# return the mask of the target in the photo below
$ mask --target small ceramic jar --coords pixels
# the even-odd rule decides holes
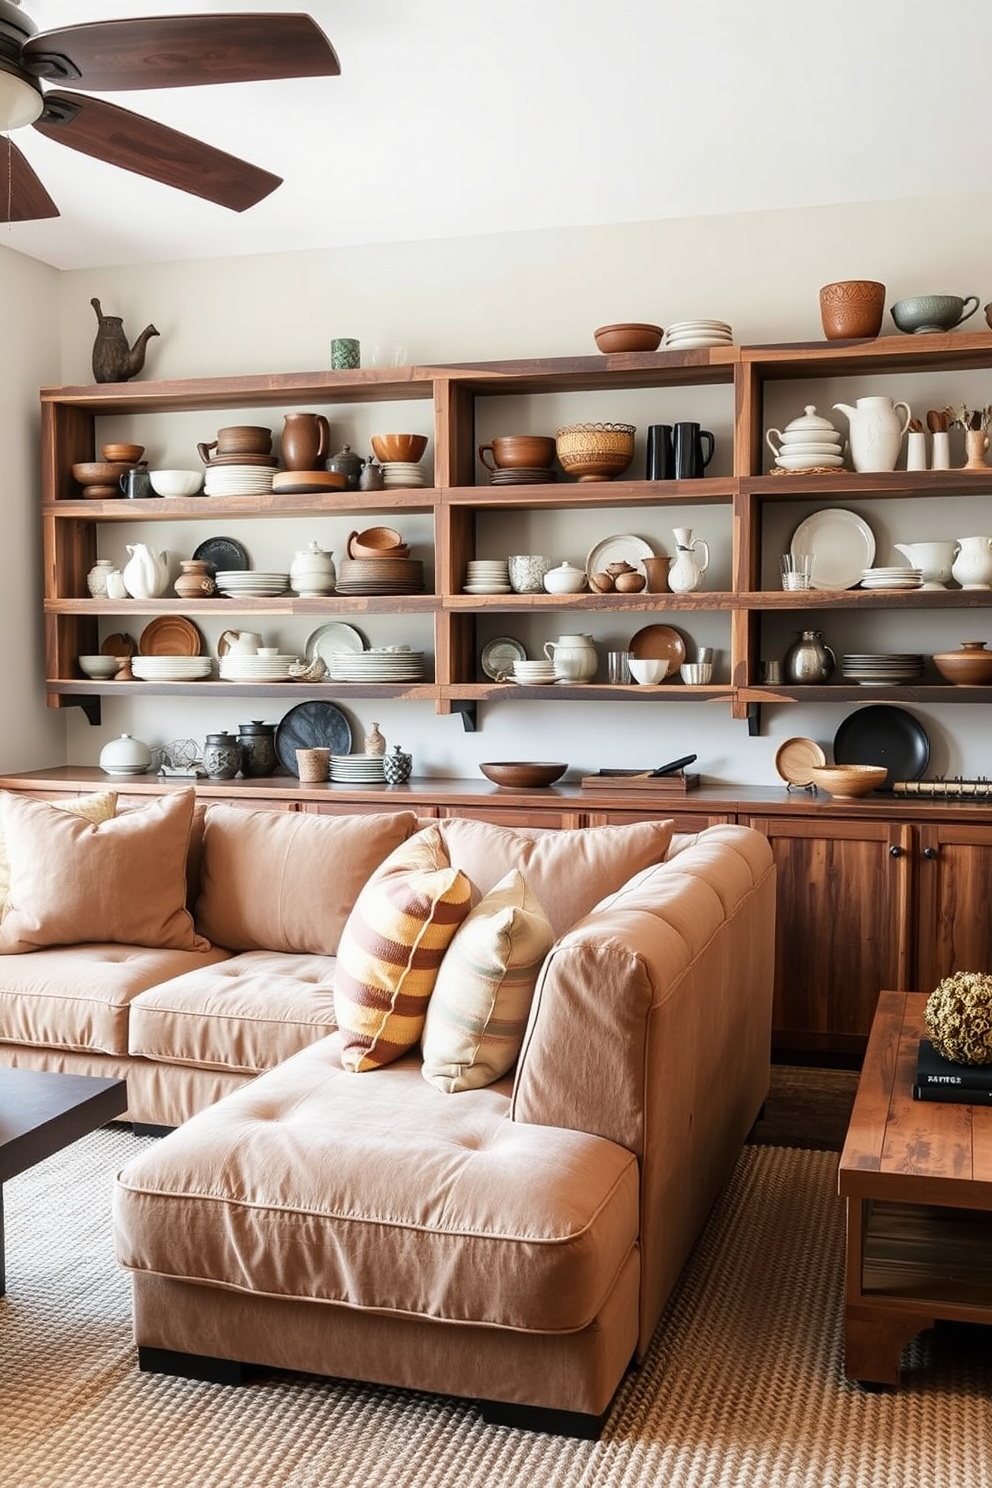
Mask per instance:
[[[114,569],[114,564],[110,559],[98,558],[87,574],[87,587],[91,596],[97,598],[108,596],[108,577]]]
[[[213,595],[216,590],[216,584],[206,560],[182,559],[180,565],[182,572],[173,585],[176,594],[181,598],[204,598]]]
[[[212,779],[226,780],[234,778],[241,767],[241,748],[237,738],[226,731],[206,735],[203,753],[203,763],[207,776]]]
[[[386,754],[383,759],[383,770],[386,784],[395,785],[406,783],[410,778],[412,771],[412,755],[402,751],[398,743],[391,754]]]
[[[244,775],[250,777],[264,777],[273,774],[278,762],[274,740],[276,725],[254,720],[239,725],[237,740],[241,753],[241,768]]]
[[[290,567],[290,586],[301,597],[312,597],[333,593],[336,583],[336,572],[331,551],[323,549],[316,540],[311,540],[305,550],[297,551]]]
[[[99,765],[107,774],[125,776],[139,775],[146,772],[151,765],[152,755],[149,746],[142,741],[127,734],[123,734],[116,739],[109,741],[100,752]]]
[[[553,594],[563,594],[578,593],[585,589],[587,581],[584,571],[566,561],[544,574],[543,584],[546,591]]]

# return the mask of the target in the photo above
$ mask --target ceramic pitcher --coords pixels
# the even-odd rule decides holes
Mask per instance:
[[[157,553],[145,544],[125,545],[130,556],[121,573],[128,595],[137,599],[155,598],[163,595],[169,583],[169,556],[167,552]]]
[[[855,407],[841,403],[832,406],[849,417],[849,442],[854,469],[859,472],[880,472],[894,470],[898,461],[902,438],[906,431],[911,417],[909,405],[902,401],[894,401],[886,395],[857,398]],[[903,411],[905,417],[900,417],[899,410]]]
[[[693,537],[692,528],[673,528],[676,545],[676,552],[668,571],[668,584],[671,591],[677,593],[687,593],[698,589],[702,582],[702,577],[709,564],[710,558],[708,546],[704,540]]]
[[[989,589],[992,585],[992,537],[984,536],[971,536],[957,539],[958,551],[951,568],[953,578],[965,589]]]
[[[557,640],[544,643],[544,654],[552,661],[556,676],[556,680],[578,682],[590,681],[595,677],[598,666],[598,655],[591,637],[587,634],[560,635]]]
[[[282,462],[288,470],[312,471],[320,469],[329,449],[329,424],[324,415],[307,412],[296,412],[285,415],[281,446]]]

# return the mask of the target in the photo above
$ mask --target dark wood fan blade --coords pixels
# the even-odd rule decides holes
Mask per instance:
[[[106,162],[239,212],[256,204],[281,184],[282,178],[145,117],[83,94],[50,92],[45,95],[45,110],[33,127],[48,138]]]
[[[99,92],[336,75],[341,71],[335,51],[316,23],[307,14],[262,14],[165,16],[108,21],[61,28],[32,37],[23,48],[21,62],[32,74],[56,82],[79,81],[81,85]]]
[[[0,222],[16,222],[58,217],[60,213],[35,172],[22,153],[9,137],[0,140]]]

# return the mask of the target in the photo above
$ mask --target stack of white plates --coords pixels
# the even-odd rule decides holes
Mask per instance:
[[[707,319],[696,319],[672,324],[668,327],[665,337],[665,348],[674,350],[733,344],[733,331],[730,325],[719,320]]]
[[[531,660],[515,661],[511,674],[511,680],[521,685],[543,685],[555,683],[557,679],[553,663],[549,661]]]
[[[208,656],[151,655],[132,658],[131,665],[134,676],[142,680],[155,681],[189,681],[210,678],[213,670],[213,659]]]
[[[207,465],[203,492],[208,496],[227,496],[248,495],[268,493],[272,491],[273,469],[263,466],[233,464],[229,465]]]
[[[508,571],[508,560],[469,560],[467,567],[467,579],[463,592],[478,594],[498,594],[511,592]]]
[[[909,590],[921,588],[923,584],[922,569],[904,566],[893,566],[889,567],[873,567],[863,571],[860,583],[863,589]]]
[[[329,674],[332,681],[401,682],[423,679],[425,673],[425,653],[405,647],[380,647],[353,653],[333,652],[329,659]]]
[[[923,654],[907,653],[890,653],[886,654],[852,654],[843,656],[841,668],[844,677],[861,685],[885,686],[918,680],[922,675],[924,666]]]
[[[285,593],[289,587],[289,574],[256,570],[235,571],[221,570],[216,573],[216,582],[219,592],[229,597],[266,597]]]
[[[300,659],[294,655],[262,655],[229,651],[218,661],[221,680],[240,682],[272,682],[289,680],[291,676],[289,667]]]
[[[383,462],[382,467],[385,488],[398,487],[424,487],[427,483],[424,473],[419,462]]]
[[[383,757],[368,755],[338,755],[332,753],[329,758],[329,770],[330,780],[343,783],[363,784],[382,783],[385,779]]]

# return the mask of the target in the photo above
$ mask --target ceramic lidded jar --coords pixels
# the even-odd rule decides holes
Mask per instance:
[[[350,445],[346,443],[338,453],[327,460],[326,467],[329,472],[335,472],[345,476],[347,490],[358,490],[362,470],[365,463],[362,458],[353,451]]]
[[[241,768],[244,775],[250,777],[264,777],[273,774],[277,765],[277,757],[274,740],[276,725],[256,720],[239,724],[237,740],[241,753]]]
[[[145,774],[151,764],[152,756],[150,747],[142,741],[127,734],[123,734],[117,738],[108,742],[101,751],[99,759],[100,767],[108,774],[126,776]]]
[[[209,778],[222,780],[235,778],[241,766],[241,748],[237,738],[226,731],[206,735],[203,753],[203,766]]]
[[[336,583],[336,571],[331,550],[323,549],[316,540],[311,540],[306,549],[296,552],[290,568],[290,586],[297,594],[304,597],[328,594],[334,591]]]
[[[408,781],[412,773],[412,754],[403,752],[397,743],[391,753],[387,753],[383,759],[383,770],[386,783],[392,785],[404,784]]]

